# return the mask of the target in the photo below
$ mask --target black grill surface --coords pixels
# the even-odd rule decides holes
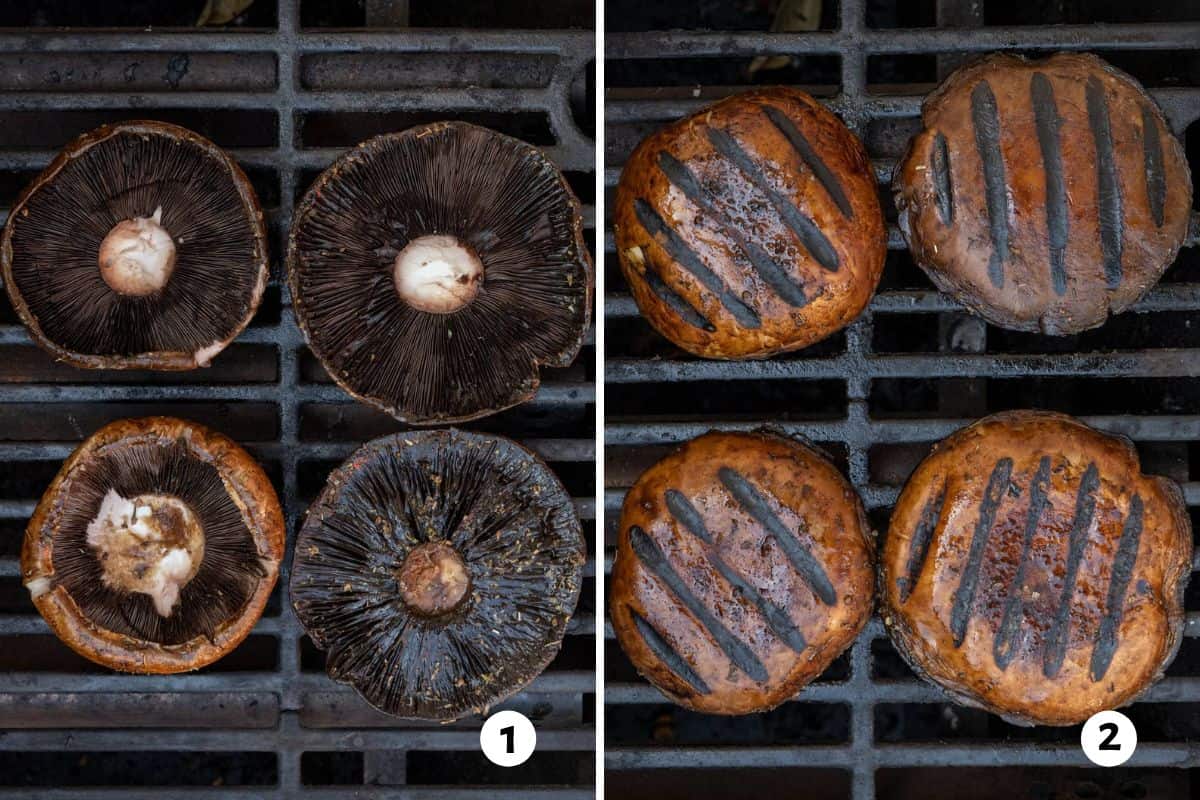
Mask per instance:
[[[751,429],[769,421],[818,442],[835,458],[861,494],[882,537],[900,488],[932,443],[981,415],[1009,408],[1038,407],[1064,411],[1135,440],[1146,468],[1181,482],[1194,520],[1200,520],[1200,259],[1195,215],[1188,244],[1162,282],[1134,308],[1097,330],[1062,339],[988,327],[935,289],[903,248],[887,183],[909,137],[918,130],[920,102],[937,81],[965,59],[999,49],[1041,55],[1060,50],[1093,51],[1143,80],[1186,145],[1193,174],[1200,173],[1200,14],[1194,3],[1039,2],[1035,0],[844,0],[822,3],[819,30],[764,34],[771,22],[766,3],[682,2],[655,4],[610,0],[607,4],[605,185],[610,199],[622,164],[639,140],[662,125],[753,83],[792,83],[822,98],[867,143],[890,222],[889,257],[880,291],[867,312],[843,333],[804,351],[763,361],[721,362],[696,359],[669,345],[640,318],[620,274],[610,232],[606,225],[606,562],[610,564],[623,493],[640,472],[678,444],[711,429]],[[1092,769],[1078,746],[1079,728],[1017,728],[985,713],[948,703],[937,689],[917,679],[892,648],[878,618],[822,678],[773,713],[739,718],[710,717],[676,708],[639,677],[606,629],[606,788],[614,797],[748,797],[777,792],[814,798],[901,800],[953,798],[1191,798],[1200,788],[1200,591],[1195,580],[1187,598],[1188,635],[1167,677],[1127,712],[1138,726],[1141,741],[1134,758],[1119,770]],[[747,74],[752,58],[771,53],[792,57],[782,69]]]
[[[56,363],[34,346],[5,300],[0,311],[0,797],[85,798],[592,797],[594,777],[594,564],[589,560],[581,599],[560,656],[511,706],[539,724],[538,752],[520,769],[495,769],[479,754],[478,719],[442,726],[401,722],[370,710],[351,690],[326,679],[321,653],[312,646],[292,612],[286,588],[294,532],[329,471],[366,439],[400,429],[396,422],[353,402],[334,386],[304,345],[278,276],[293,205],[317,174],[341,152],[368,136],[442,118],[477,122],[537,144],[566,172],[592,219],[595,168],[590,99],[594,35],[586,29],[523,30],[546,23],[591,24],[591,2],[563,3],[553,15],[507,14],[485,2],[334,3],[315,0],[257,0],[247,15],[226,29],[0,28],[0,201],[5,207],[68,140],[102,122],[145,117],[184,124],[228,148],[251,176],[270,222],[274,276],[263,305],[249,329],[209,369],[177,374],[79,371]],[[246,445],[272,475],[289,520],[289,550],[276,594],[250,637],[228,657],[195,674],[156,677],[115,675],[74,655],[49,632],[22,587],[18,559],[25,523],[44,487],[79,441],[110,420],[146,414],[172,414],[208,424]],[[542,455],[562,477],[594,542],[594,350],[591,337],[574,367],[543,371],[544,384],[535,401],[469,427],[514,436]],[[110,3],[112,15],[91,2],[7,3],[0,25],[188,24],[187,2]],[[385,31],[409,5],[412,23],[458,26]]]

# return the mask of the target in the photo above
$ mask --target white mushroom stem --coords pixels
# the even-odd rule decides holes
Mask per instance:
[[[178,601],[180,591],[197,573],[204,551],[204,537],[198,521],[186,504],[176,498],[154,495],[127,499],[110,489],[103,500],[96,516],[87,526],[86,541],[101,562],[103,583],[115,589],[146,594],[151,598],[159,616],[169,617]]]
[[[169,280],[174,269],[176,258],[175,242],[162,224],[162,209],[160,205],[151,217],[137,217],[119,222],[110,231],[102,242],[99,250],[98,261],[102,277],[113,290],[125,295],[142,296],[161,290]]]
[[[483,264],[474,252],[454,237],[443,235],[430,235],[413,239],[395,258],[393,275],[395,288],[401,299],[414,308],[428,313],[447,314],[455,312],[469,304],[476,296],[483,281]]]

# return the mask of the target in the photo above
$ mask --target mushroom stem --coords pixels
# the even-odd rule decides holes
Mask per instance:
[[[427,542],[416,547],[407,555],[399,570],[398,579],[400,594],[405,603],[420,613],[430,616],[437,616],[453,610],[462,602],[470,586],[470,577],[465,564],[457,552],[445,542]]]
[[[162,209],[160,205],[151,217],[137,217],[119,222],[112,228],[100,245],[98,261],[102,278],[117,293],[132,296],[144,296],[161,290],[171,277],[176,261],[176,248],[174,240],[162,225]]]
[[[177,602],[180,590],[196,575],[204,555],[204,535],[200,523],[186,503],[174,497],[163,495],[143,495],[128,500],[113,490],[109,490],[102,502],[96,517],[88,524],[86,541],[101,562],[103,582],[114,589],[145,594],[151,597],[159,616],[170,617]]]
[[[401,299],[417,310],[438,314],[448,314],[456,312],[474,300],[482,283],[484,268],[477,254],[455,237],[444,235],[427,235],[411,240],[395,258],[393,276],[395,288]]]

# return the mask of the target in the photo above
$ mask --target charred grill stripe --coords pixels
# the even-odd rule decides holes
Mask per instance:
[[[742,327],[756,329],[762,324],[756,311],[742,302],[718,276],[708,268],[677,232],[673,230],[649,203],[640,198],[635,201],[635,213],[641,223],[667,253],[670,257],[691,273],[704,287],[717,296],[722,304]]]
[[[803,652],[806,647],[806,641],[802,633],[795,625],[786,610],[776,605],[748,582],[716,553],[706,551],[706,556],[716,571],[731,585],[736,595],[754,604],[769,626],[781,640],[797,653]],[[714,544],[713,540],[700,514],[686,497],[676,490],[666,490],[666,501],[671,514],[686,530],[706,544]]]
[[[1093,681],[1100,681],[1107,672],[1117,648],[1117,636],[1123,612],[1124,598],[1134,571],[1143,524],[1144,507],[1141,497],[1135,494],[1131,501],[1129,514],[1125,522],[1112,569],[1112,575],[1107,598],[1107,610],[1102,622],[1093,651],[1090,668],[1090,676]]]
[[[839,255],[825,235],[810,218],[774,188],[765,174],[735,138],[725,131],[714,127],[707,127],[707,137],[717,152],[730,161],[753,183],[765,194],[788,227],[818,264],[828,271],[834,272],[839,269]]]
[[[688,499],[679,491],[669,488],[665,493],[666,504],[672,516],[690,532],[706,544],[713,544],[714,541],[703,519],[698,511]]]
[[[1049,79],[1041,72],[1033,74],[1031,86],[1031,97],[1035,116],[1037,137],[1039,142],[1045,175],[1046,193],[1046,219],[1049,238],[1050,270],[1054,289],[1058,295],[1066,294],[1067,278],[1064,260],[1068,237],[1069,216],[1059,140],[1061,119],[1058,113],[1053,87]]]
[[[929,500],[924,507],[916,530],[910,543],[910,549],[906,567],[906,576],[897,580],[901,603],[906,602],[916,585],[926,560],[933,534],[939,523],[942,510],[945,501],[946,489],[944,484],[937,495]]]
[[[1051,456],[1043,456],[1030,487],[1030,504],[1026,519],[1021,550],[1016,571],[1008,592],[1002,621],[994,642],[993,653],[996,665],[1004,671],[1013,657],[1016,637],[1022,617],[1023,605],[1022,592],[1027,561],[1040,519],[1048,502],[1050,484]]]
[[[715,203],[714,199],[687,166],[663,150],[659,155],[658,164],[665,176],[692,202],[708,213],[721,228],[737,245],[760,275],[784,301],[795,307],[803,307],[808,301],[804,293],[803,285],[788,275],[785,269],[775,262],[763,248],[745,237],[738,226],[729,221]]]
[[[632,550],[646,569],[664,583],[688,611],[710,634],[718,646],[735,666],[755,681],[761,682],[769,679],[766,668],[749,647],[735,636],[704,604],[692,591],[670,563],[657,543],[638,526],[632,526],[629,531]]]
[[[712,691],[707,684],[694,670],[691,666],[658,632],[650,623],[630,607],[629,612],[638,632],[647,646],[671,672],[701,694],[708,694]]]
[[[677,293],[661,279],[653,269],[647,267],[643,273],[647,284],[654,293],[675,312],[686,323],[696,328],[715,333],[716,327],[708,320],[683,297]]]
[[[1109,107],[1102,83],[1095,75],[1089,76],[1086,87],[1086,98],[1089,122],[1095,145],[1097,176],[1098,220],[1107,284],[1109,288],[1118,288],[1122,279],[1122,236],[1123,218],[1121,190],[1116,171],[1115,155],[1110,123]]]
[[[934,184],[937,206],[941,220],[944,225],[952,225],[954,216],[954,203],[953,188],[948,143],[943,133],[937,132],[932,153],[931,172]]]
[[[800,541],[787,528],[782,521],[770,507],[765,497],[741,474],[729,467],[721,467],[718,472],[719,479],[726,489],[745,510],[771,533],[796,570],[808,583],[820,601],[829,606],[836,605],[836,592],[823,567]]]
[[[1100,484],[1098,468],[1091,462],[1082,477],[1076,500],[1075,516],[1069,536],[1068,558],[1063,588],[1053,624],[1047,635],[1046,648],[1044,652],[1043,673],[1047,678],[1054,678],[1060,670],[1065,654],[1070,614],[1070,606],[1095,507],[1095,493]]]
[[[1014,459],[1006,457],[997,461],[991,473],[985,493],[981,502],[979,516],[972,538],[966,567],[954,597],[951,615],[951,629],[956,649],[964,642],[968,622],[974,605],[975,594],[983,557],[997,511],[1010,482]]]
[[[828,167],[813,148],[807,139],[790,118],[782,110],[770,105],[764,105],[763,111],[775,126],[785,137],[814,174],[846,219],[852,220],[854,216],[853,209],[838,178]]]
[[[1004,263],[1008,257],[1008,193],[1005,168],[1000,138],[1000,123],[996,100],[989,83],[984,79],[978,83],[972,91],[971,110],[976,147],[983,167],[990,232],[993,248],[988,267],[990,280],[998,289],[1004,285]]]
[[[1166,181],[1163,160],[1163,154],[1159,128],[1156,116],[1148,106],[1142,106],[1142,125],[1144,160],[1144,167],[1146,175],[1148,205],[1157,228],[1164,224],[1164,210],[1166,190]]]

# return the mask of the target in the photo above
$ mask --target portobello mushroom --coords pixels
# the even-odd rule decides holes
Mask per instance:
[[[369,442],[332,473],[323,492],[310,509],[296,543],[291,580],[294,609],[317,647],[327,651],[326,669],[333,679],[351,685],[371,706],[400,717],[448,721],[484,711],[528,685],[555,657],[578,597],[586,550],[571,499],[552,471],[533,454],[508,439],[450,429],[396,434]]]
[[[21,555],[22,578],[37,608],[59,638],[83,657],[120,671],[148,673],[170,673],[196,669],[217,660],[239,644],[257,621],[275,584],[284,548],[284,520],[274,489],[258,464],[232,440],[197,424],[164,416],[113,422],[93,434],[68,458],[40,501],[28,525]]]
[[[874,589],[874,542],[861,501],[849,483],[823,454],[803,442],[768,431],[749,433],[710,432],[691,441],[647,470],[629,491],[622,509],[609,601],[614,633],[636,669],[673,702],[703,713],[733,715],[763,712],[781,704],[822,673],[854,640],[870,618]]]
[[[1141,473],[1136,451],[1127,439],[1103,434],[1064,414],[1015,410],[986,417],[943,440],[913,473],[896,504],[880,564],[883,619],[896,648],[918,674],[936,683],[958,702],[988,710],[1016,724],[1071,725],[1134,700],[1163,674],[1181,644],[1184,625],[1184,593],[1194,557],[1191,524],[1182,493],[1174,481]]]
[[[27,187],[12,209],[0,241],[0,264],[10,300],[35,342],[59,360],[84,368],[184,370],[206,365],[246,327],[258,306],[268,279],[266,232],[257,198],[245,174],[224,151],[197,133],[159,121],[133,121],[103,126],[76,139]]]
[[[421,424],[475,419],[526,401],[537,392],[540,366],[567,367],[579,352],[589,321],[593,280],[579,205],[562,175],[540,151],[516,139],[465,123],[441,122],[371,139],[341,157],[315,181],[299,205],[289,240],[288,272],[296,315],[311,348],[332,378],[351,395],[406,422]]]
[[[641,313],[658,332],[682,349],[701,357],[728,359],[761,358],[806,347],[844,328],[868,305],[880,279],[886,255],[886,231],[875,180],[864,146],[835,115],[806,93],[782,86],[736,94],[659,130],[640,143],[624,167],[616,193],[613,216],[617,251],[621,268]]]
[[[1186,238],[1191,211],[1192,183],[1184,150],[1152,98],[1133,78],[1089,53],[1060,53],[1038,61],[998,53],[956,70],[922,103],[922,131],[913,139],[892,180],[900,226],[915,259],[937,287],[997,326],[1064,336],[1097,327],[1144,296],[1170,266]]]

